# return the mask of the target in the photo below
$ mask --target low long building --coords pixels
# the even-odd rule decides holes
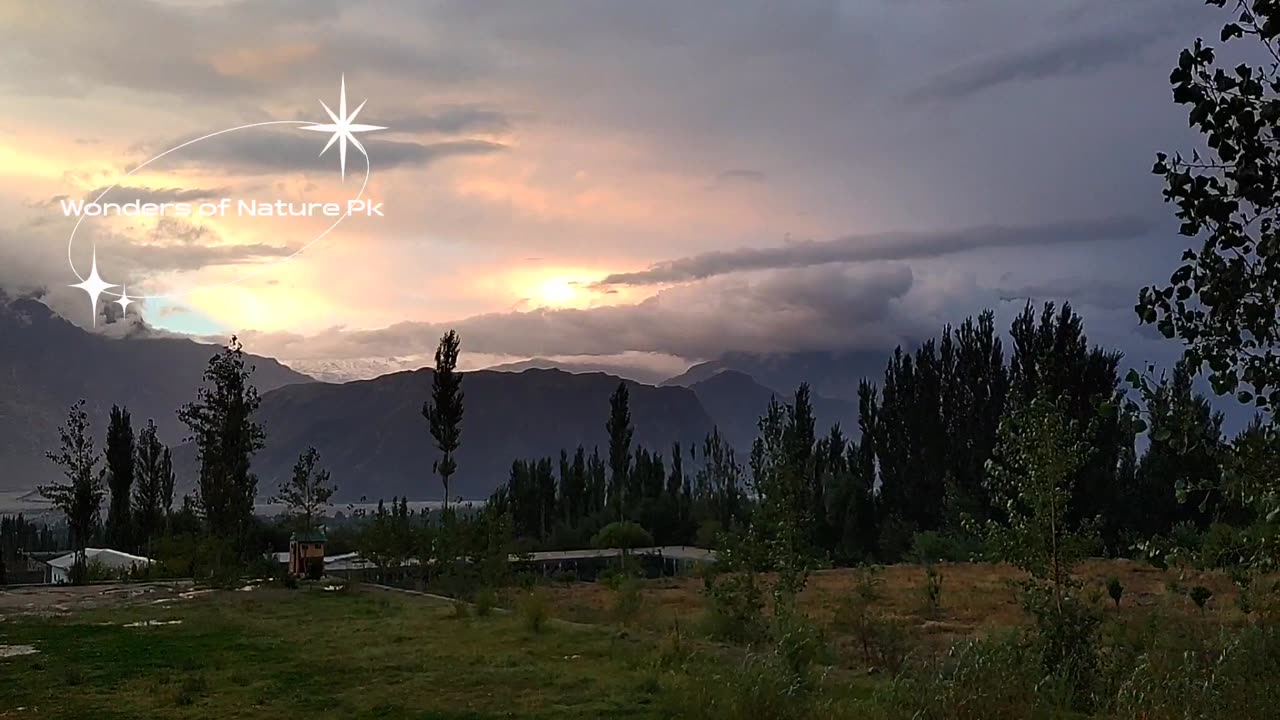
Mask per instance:
[[[110,572],[122,574],[151,565],[153,561],[148,558],[106,548],[86,548],[84,552],[86,564],[91,567],[97,566]],[[71,571],[77,560],[76,553],[72,552],[47,561],[48,572],[46,582],[57,584],[71,583]]]

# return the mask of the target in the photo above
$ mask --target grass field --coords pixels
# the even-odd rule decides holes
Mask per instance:
[[[536,635],[526,631],[513,615],[454,619],[451,604],[378,590],[324,592],[317,588],[290,591],[264,588],[250,592],[220,591],[172,604],[89,610],[59,617],[10,616],[0,623],[0,645],[33,645],[39,653],[0,660],[0,718],[58,718],[221,717],[248,718],[555,718],[654,717],[651,676],[644,667],[645,647],[601,629],[557,625]],[[181,623],[129,627],[146,620]]]
[[[619,617],[620,592],[600,584],[578,583],[540,588],[555,621],[539,633],[529,630],[522,613],[459,617],[452,602],[360,586],[329,591],[315,585],[292,591],[262,586],[248,591],[191,591],[189,587],[48,590],[28,594],[0,593],[0,648],[32,645],[37,653],[0,659],[0,718],[230,717],[235,718],[523,718],[672,717],[745,717],[766,720],[755,705],[747,715],[701,709],[715,702],[716,676],[729,681],[749,669],[744,649],[713,642],[699,632],[704,603],[698,578],[650,580],[633,587],[633,612]],[[941,605],[935,612],[923,605],[924,568],[904,564],[881,569],[877,611],[905,626],[913,654],[941,654],[956,640],[989,635],[1027,622],[1015,599],[1016,570],[987,564],[942,565]],[[1155,618],[1174,621],[1178,632],[1245,625],[1228,578],[1215,574],[1181,576],[1134,563],[1094,561],[1083,565],[1081,579],[1096,591],[1112,631],[1141,628]],[[821,661],[823,717],[886,717],[873,694],[890,680],[881,673],[871,674],[849,640],[828,626],[834,609],[859,584],[859,570],[835,570],[816,573],[801,599],[800,608],[824,631],[832,652]],[[682,684],[686,667],[671,663],[673,626],[681,627],[681,653],[698,653],[697,668],[710,683]],[[1101,586],[1112,575],[1127,587],[1121,608],[1110,607]],[[1186,597],[1186,589],[1201,583],[1215,592],[1202,615]]]

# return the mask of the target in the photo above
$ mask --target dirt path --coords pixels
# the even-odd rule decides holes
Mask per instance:
[[[178,602],[207,591],[194,590],[192,581],[179,581],[166,582],[92,585],[82,586],[51,585],[4,589],[0,589],[0,621],[6,616],[25,615],[49,615],[69,613],[89,609]]]

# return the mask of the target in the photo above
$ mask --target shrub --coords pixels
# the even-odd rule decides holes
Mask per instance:
[[[452,603],[453,613],[452,617],[456,619],[464,620],[470,617],[470,605],[466,602],[456,598]]]
[[[604,526],[592,539],[592,546],[599,548],[618,548],[624,550],[653,545],[653,540],[650,534],[639,524],[629,521],[617,521]]]
[[[711,657],[703,664],[688,663],[684,669],[670,673],[667,690],[663,695],[665,715],[686,720],[806,720],[820,715],[821,709],[809,688],[796,681],[793,675],[775,655],[748,652],[742,662],[724,670],[719,669],[722,661]]]
[[[1056,689],[1052,683],[1041,683],[1035,648],[1017,635],[1012,634],[988,639],[963,641],[953,646],[939,666],[918,675],[902,676],[878,692],[880,704],[892,709],[892,716],[917,720],[1016,720],[1042,716],[1036,711],[1051,703]]]
[[[518,611],[522,625],[528,632],[539,633],[544,630],[551,615],[549,600],[543,591],[535,588],[523,595],[518,605]]]
[[[1112,576],[1108,578],[1106,585],[1107,592],[1114,603],[1115,607],[1119,609],[1124,590],[1124,586],[1117,577]]]
[[[706,591],[707,605],[704,617],[704,624],[707,634],[716,639],[745,644],[757,643],[767,637],[767,628],[763,616],[764,604],[763,594],[754,574],[745,572],[706,579]]]
[[[475,608],[475,614],[479,617],[488,617],[492,612],[497,601],[496,594],[491,588],[484,587],[480,589],[476,592],[474,600]]]
[[[664,635],[659,644],[658,648],[657,665],[662,668],[670,669],[677,668],[683,668],[692,656],[692,650],[685,642],[678,623]]]
[[[1071,593],[1055,598],[1049,589],[1031,586],[1024,595],[1024,605],[1035,621],[1040,659],[1040,665],[1043,677],[1060,679],[1069,690],[1074,701],[1074,709],[1087,711],[1098,676],[1100,655],[1099,629],[1102,620],[1096,610]]]
[[[1213,596],[1213,592],[1208,588],[1202,585],[1197,585],[1190,590],[1188,595],[1193,602],[1203,615],[1206,609],[1206,605]]]
[[[982,557],[984,549],[982,540],[967,536],[943,533],[936,531],[916,532],[912,538],[912,548],[910,555],[917,563],[928,564],[939,562],[969,562]]]
[[[694,545],[701,548],[711,549],[715,549],[719,547],[720,537],[723,532],[723,527],[719,521],[711,519],[702,521],[695,534]]]
[[[922,589],[925,611],[929,617],[936,617],[940,611],[940,601],[942,589],[942,578],[941,574],[935,565],[930,564],[925,566],[925,583]]]
[[[856,588],[854,593],[841,599],[835,610],[832,626],[838,631],[852,637],[860,649],[863,660],[869,668],[879,669],[895,675],[901,672],[909,655],[909,637],[906,625],[901,621],[886,616],[876,611],[873,606],[879,595],[874,574],[868,573],[864,575],[865,585]]]
[[[631,625],[641,612],[643,605],[643,599],[640,582],[633,578],[623,578],[614,585],[614,596],[611,611],[614,621],[624,626]]]
[[[1157,644],[1139,656],[1115,694],[1112,711],[1116,717],[1149,720],[1182,720],[1186,718],[1231,718],[1239,720],[1259,720],[1274,717],[1275,708],[1280,701],[1280,686],[1273,681],[1280,668],[1280,636],[1274,628],[1251,627],[1238,632],[1212,636],[1191,650]]]
[[[806,687],[813,685],[812,668],[824,658],[826,653],[826,644],[820,630],[805,618],[794,611],[789,611],[779,615],[776,620],[774,632],[776,638],[774,652],[783,669],[790,673],[794,683]]]

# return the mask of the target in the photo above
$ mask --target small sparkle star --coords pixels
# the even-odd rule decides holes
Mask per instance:
[[[100,294],[106,289],[117,287],[117,285],[107,283],[99,276],[96,264],[96,248],[94,249],[91,271],[87,279],[80,283],[69,286],[84,290],[89,296],[91,303],[91,317],[96,328],[97,305]]]
[[[121,285],[121,293],[119,299],[112,301],[121,307],[122,317],[127,315],[127,308],[135,302],[127,296],[127,291],[125,287]]]
[[[352,123],[367,101],[363,101],[357,108],[348,115],[345,87],[345,74],[341,80],[341,89],[338,114],[334,113],[323,101],[319,101],[333,122],[328,124],[315,124],[301,127],[302,130],[334,133],[319,155],[323,155],[337,140],[339,144],[340,165],[342,177],[345,181],[345,169],[347,145],[348,140],[363,154],[367,157],[367,152],[360,142],[355,138],[354,133],[387,129],[386,127]]]

